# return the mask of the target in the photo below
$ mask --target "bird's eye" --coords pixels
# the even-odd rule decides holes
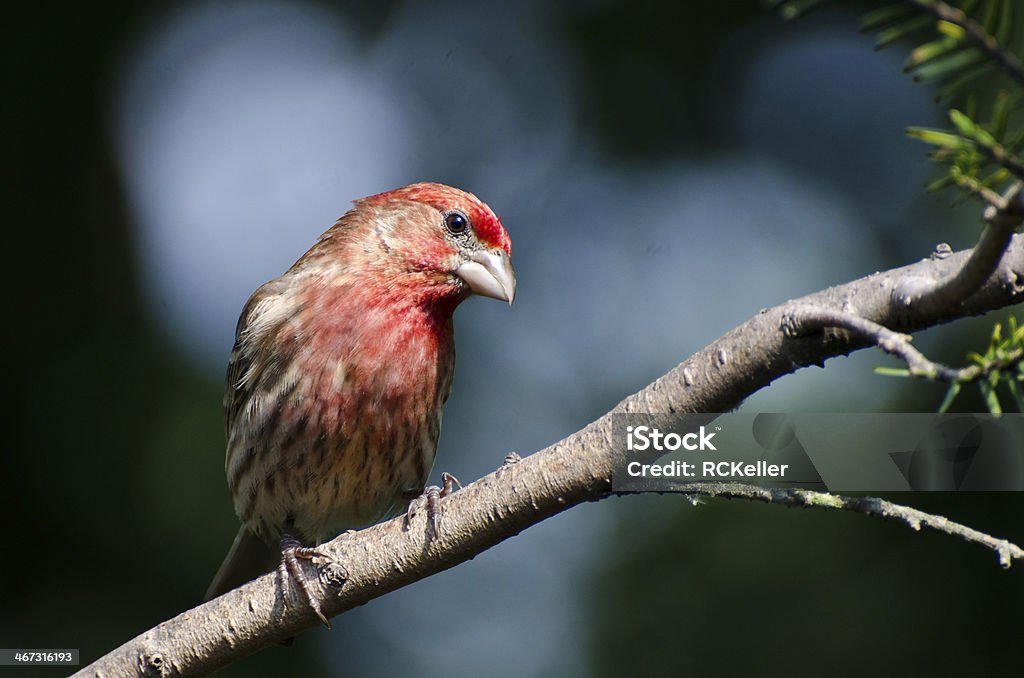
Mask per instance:
[[[469,220],[465,215],[456,211],[448,213],[444,218],[444,223],[447,230],[451,233],[457,235],[464,233],[469,228]]]

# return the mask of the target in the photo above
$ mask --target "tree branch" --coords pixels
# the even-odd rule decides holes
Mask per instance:
[[[931,360],[911,345],[909,335],[893,332],[882,326],[849,313],[833,309],[794,306],[791,315],[793,327],[796,333],[832,327],[846,329],[859,334],[871,340],[884,351],[902,360],[906,364],[911,376],[925,378],[937,382],[966,384],[980,380],[995,371],[1004,371],[1015,367],[1024,360],[1024,348],[1018,348],[1008,352],[1005,357],[984,365],[973,365],[961,368],[954,368]]]
[[[842,310],[795,305],[791,313],[792,333],[798,334],[830,327],[845,329],[859,334],[871,340],[884,351],[901,359],[906,363],[911,375],[950,383],[957,380],[960,371],[930,360],[910,344],[910,336],[894,332],[881,325]]]
[[[925,279],[908,276],[897,289],[897,297],[905,304],[915,304],[931,309],[954,308],[985,282],[997,267],[1010,242],[1014,232],[1024,219],[1024,201],[1022,197],[1022,182],[1017,182],[1001,196],[996,196],[996,201],[984,210],[985,228],[978,243],[964,265],[944,278],[931,278]]]
[[[994,193],[987,198],[989,205],[983,214],[987,224],[978,243],[962,266],[943,279],[924,279],[908,276],[896,287],[896,297],[904,304],[915,304],[926,312],[933,308],[954,308],[986,281],[996,269],[1010,244],[1014,232],[1024,218],[1023,182],[1017,182],[1002,195]],[[843,309],[820,307],[794,303],[784,321],[783,330],[794,335],[827,328],[846,329],[872,341],[882,350],[903,360],[912,376],[948,383],[968,383],[984,377],[993,370],[1016,366],[1024,357],[1024,351],[1016,350],[1004,359],[986,367],[978,365],[957,369],[932,361],[911,345],[911,336],[891,331],[884,326]],[[949,256],[949,246],[941,246],[932,256]]]
[[[321,547],[345,569],[324,566],[319,581],[310,584],[328,616],[336,615],[386,593],[463,562],[540,521],[577,504],[610,496],[612,471],[619,460],[613,444],[613,414],[632,412],[659,413],[709,413],[729,410],[772,381],[799,368],[870,345],[863,337],[844,334],[791,337],[783,329],[791,303],[765,310],[696,353],[687,360],[580,431],[527,458],[506,465],[443,500],[439,534],[430,537],[422,511],[406,531],[400,518],[340,537]],[[81,670],[80,675],[194,675],[208,672],[318,623],[308,605],[283,601],[274,572],[156,626]],[[1024,301],[1024,236],[1013,236],[996,269],[974,293],[953,308],[926,308],[901,303],[894,292],[905,278],[943,279],[960,269],[972,253],[968,251],[923,261],[818,292],[795,302],[799,305],[843,310],[900,332],[909,332]]]

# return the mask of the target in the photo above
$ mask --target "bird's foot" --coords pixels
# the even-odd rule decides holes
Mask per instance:
[[[430,525],[432,535],[438,534],[439,514],[439,505],[440,499],[453,493],[455,484],[461,489],[463,485],[451,474],[444,471],[441,475],[442,486],[427,486],[420,495],[413,498],[408,507],[405,517],[405,529],[408,529],[411,520],[418,510],[425,505],[428,521]]]
[[[300,560],[312,561],[317,558],[330,562],[334,562],[332,558],[323,552],[313,547],[306,546],[289,534],[283,534],[280,540],[281,556],[281,562],[279,566],[279,572],[286,601],[289,591],[289,582],[294,582],[298,587],[308,605],[326,627],[331,628],[329,621],[323,613],[319,603],[313,596],[300,564]]]

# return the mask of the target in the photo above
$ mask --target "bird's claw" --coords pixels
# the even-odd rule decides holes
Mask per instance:
[[[427,517],[430,525],[432,535],[438,534],[439,518],[439,505],[440,499],[453,493],[455,484],[461,489],[462,485],[455,476],[444,471],[441,476],[442,486],[427,486],[421,494],[411,500],[406,513],[404,528],[408,529],[412,518],[421,506],[426,506]]]
[[[313,595],[310,589],[300,565],[299,560],[311,561],[318,558],[334,564],[334,559],[330,556],[314,547],[307,547],[293,537],[287,534],[282,536],[280,541],[281,553],[281,562],[279,566],[279,572],[286,601],[289,594],[289,581],[294,581],[297,585],[308,605],[313,611],[324,626],[331,628],[329,621],[323,613],[320,605]]]

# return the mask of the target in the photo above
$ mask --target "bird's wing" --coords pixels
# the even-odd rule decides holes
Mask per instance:
[[[287,275],[263,284],[248,300],[240,316],[236,330],[235,342],[228,363],[224,397],[225,431],[230,455],[232,437],[242,420],[243,411],[248,410],[244,419],[247,429],[259,428],[260,420],[265,418],[267,413],[262,411],[265,400],[279,389],[289,385],[282,381],[282,372],[290,357],[280,353],[288,348],[287,343],[278,341],[282,328],[301,308],[301,301],[297,299],[291,277]]]

